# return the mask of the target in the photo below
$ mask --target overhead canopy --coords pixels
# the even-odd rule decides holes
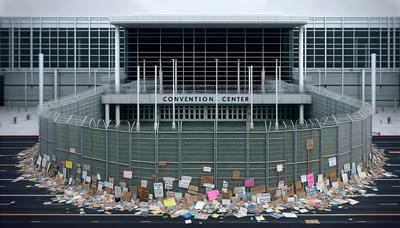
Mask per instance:
[[[273,28],[292,28],[301,25],[307,24],[307,17],[272,16],[262,15],[182,15],[184,16],[176,15],[139,15],[135,16],[113,16],[109,17],[111,24],[118,25],[122,27],[134,28],[141,27],[180,27],[178,28],[187,27],[238,27]]]

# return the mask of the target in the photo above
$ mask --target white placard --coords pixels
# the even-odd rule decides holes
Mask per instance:
[[[231,200],[229,199],[222,199],[222,205],[227,206],[229,206],[231,204]]]
[[[328,159],[329,167],[336,166],[336,157],[332,157]]]
[[[182,193],[180,192],[175,192],[174,194],[174,198],[176,198],[178,200],[182,199]]]
[[[114,185],[112,182],[104,181],[104,185],[106,188],[113,189]]]
[[[91,183],[91,177],[90,176],[86,176],[85,180],[87,183]]]
[[[344,170],[345,172],[349,172],[351,168],[350,165],[350,163],[346,163],[348,164],[344,164]]]
[[[87,171],[85,170],[83,170],[82,174],[82,178],[85,180],[87,176]]]
[[[178,185],[178,187],[188,189],[188,188],[190,184],[191,183],[185,180],[179,180]]]
[[[119,186],[115,186],[115,192],[114,193],[116,198],[120,198],[122,194],[122,188]]]
[[[70,147],[70,148],[69,152],[74,153],[76,153],[76,149],[74,147]]]
[[[228,182],[228,181],[223,180],[223,188],[227,188],[229,183]]]
[[[301,182],[303,183],[307,182],[307,176],[305,175],[301,175]]]
[[[341,172],[342,177],[342,181],[345,183],[348,183],[348,177],[347,173]]]
[[[146,188],[147,188],[148,181],[146,180],[141,180],[141,187]]]
[[[99,180],[97,190],[100,191],[102,191],[104,184],[104,182],[100,181]]]
[[[128,179],[132,179],[133,173],[134,172],[126,170],[124,171],[123,172],[123,177]]]
[[[191,182],[192,178],[191,176],[181,176],[181,180],[187,181]]]
[[[36,165],[41,165],[42,159],[42,158],[39,154],[37,161],[36,160]]]
[[[156,183],[152,184],[154,185],[154,197],[159,198],[161,197],[162,199],[163,195],[163,183]]]
[[[277,172],[282,172],[283,170],[283,164],[279,164],[276,166]]]
[[[203,172],[211,172],[211,167],[205,166],[203,168]]]
[[[206,188],[210,189],[214,189],[215,187],[215,185],[213,184],[208,183],[204,183],[203,186]]]
[[[97,180],[101,180],[101,175],[99,174],[97,174]]]
[[[318,174],[317,182],[323,182],[323,174]]]

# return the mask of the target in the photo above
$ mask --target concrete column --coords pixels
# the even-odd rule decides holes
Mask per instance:
[[[118,93],[120,92],[120,28],[117,26],[115,26],[115,92]]]
[[[373,113],[375,113],[376,107],[376,54],[374,53],[372,54],[371,55],[371,104]]]
[[[365,69],[362,69],[362,100],[361,98],[363,105],[365,102]]]
[[[137,69],[137,81],[136,92],[137,108],[137,116],[136,127],[136,131],[139,131],[140,129],[140,96],[140,67],[138,64]]]
[[[119,26],[115,26],[115,82],[114,80],[115,86],[115,93],[119,93],[120,91],[120,30]],[[115,120],[117,124],[120,120],[120,105],[118,104],[116,105],[115,106]]]
[[[116,124],[120,122],[120,105],[118,104],[116,105],[115,106],[115,120]]]
[[[56,68],[54,71],[54,100],[57,100],[58,98],[58,71]]]
[[[109,104],[105,104],[105,119],[106,123],[108,123],[110,119],[110,105]]]
[[[265,69],[263,66],[261,73],[261,87],[262,93],[265,93]]]
[[[44,69],[43,55],[41,52],[39,55],[39,113],[43,107],[43,91],[44,85],[43,87],[44,76],[43,67]]]
[[[300,25],[299,28],[299,57],[298,55],[299,62],[298,60],[299,68],[299,91],[300,93],[304,92],[304,88],[303,61],[303,33],[304,25]],[[302,103],[299,108],[299,123],[302,124],[304,123],[304,106]]]

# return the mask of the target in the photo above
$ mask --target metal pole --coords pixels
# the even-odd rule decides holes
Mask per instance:
[[[54,80],[53,78],[54,82],[54,100],[57,100],[58,98],[58,72],[56,68],[54,71]]]
[[[145,94],[146,91],[146,61],[147,60],[143,59],[143,90]]]
[[[361,98],[363,105],[365,102],[365,69],[362,69],[362,100]]]
[[[218,113],[219,115],[218,110],[218,59],[215,59],[216,65],[215,64],[216,70],[216,80],[215,78],[216,83],[215,98],[216,99],[215,102],[215,119],[217,123],[218,121]]]
[[[318,87],[320,91],[321,88],[321,71],[319,68],[318,73]]]
[[[263,66],[261,74],[261,87],[262,93],[265,93],[265,69]]]
[[[279,129],[278,118],[278,59],[275,59],[276,64],[275,75],[275,130],[277,130]]]
[[[157,105],[157,65],[155,65],[155,74],[154,91],[154,104],[155,102],[154,109],[154,129],[156,132],[157,128],[157,118],[158,114]]]
[[[94,90],[96,93],[97,87],[97,70],[94,70]]]
[[[24,85],[24,103],[25,111],[27,111],[27,73],[25,70]]]
[[[376,107],[376,54],[374,53],[372,54],[371,55],[371,101],[372,109],[373,113],[375,113]]]
[[[253,117],[253,65],[251,65],[250,70],[251,74],[250,75],[250,86],[251,84],[250,89],[250,129],[253,129],[254,128]]]
[[[136,109],[137,113],[136,112],[137,117],[136,126],[136,131],[140,131],[140,103],[139,105],[140,99],[140,71],[140,67],[141,66],[137,65],[137,84],[136,93],[137,91],[136,95],[137,105]]]
[[[240,59],[238,59],[237,68],[237,92],[240,93]]]
[[[43,55],[41,52],[39,55],[39,113],[42,110],[43,106],[43,77],[44,79],[43,70],[44,65],[43,62]]]
[[[120,89],[120,30],[119,26],[115,26],[115,92],[118,93],[119,93]]]
[[[173,114],[172,129],[176,130],[175,115],[175,59],[172,59],[172,65],[173,65],[172,69],[173,75],[172,74],[173,82],[173,92],[172,90],[173,94],[173,98],[172,102],[173,108]]]
[[[299,92],[302,93],[304,92],[304,84],[303,65],[303,30],[304,26],[302,25],[300,26],[299,27],[299,57],[298,55],[299,63]],[[303,124],[304,122],[304,106],[305,105],[301,104],[299,106],[299,120],[300,124]]]

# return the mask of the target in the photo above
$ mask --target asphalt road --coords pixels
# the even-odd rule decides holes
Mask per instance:
[[[384,178],[376,180],[378,192],[370,190],[366,193],[377,194],[366,197],[358,197],[359,204],[346,206],[341,209],[335,209],[331,212],[324,212],[299,214],[297,219],[282,218],[278,220],[265,215],[266,221],[259,223],[251,216],[240,219],[233,217],[228,217],[216,219],[211,218],[202,222],[192,219],[193,224],[186,225],[183,218],[174,219],[164,218],[160,216],[139,217],[125,212],[116,212],[110,215],[91,210],[85,210],[86,215],[81,215],[79,209],[71,205],[59,204],[43,205],[44,202],[50,201],[52,196],[47,190],[29,187],[35,183],[27,181],[10,182],[17,177],[15,166],[17,162],[16,154],[23,149],[32,145],[38,140],[34,137],[0,137],[0,227],[9,227],[22,226],[53,227],[57,226],[70,227],[75,225],[89,227],[108,227],[114,224],[125,227],[174,227],[185,226],[228,227],[241,226],[298,227],[309,226],[305,223],[305,219],[317,219],[325,227],[376,227],[380,225],[387,227],[400,227],[400,221],[400,137],[382,138],[373,140],[380,146],[387,149],[386,151],[390,159],[386,168],[389,171],[399,176],[395,178]]]

